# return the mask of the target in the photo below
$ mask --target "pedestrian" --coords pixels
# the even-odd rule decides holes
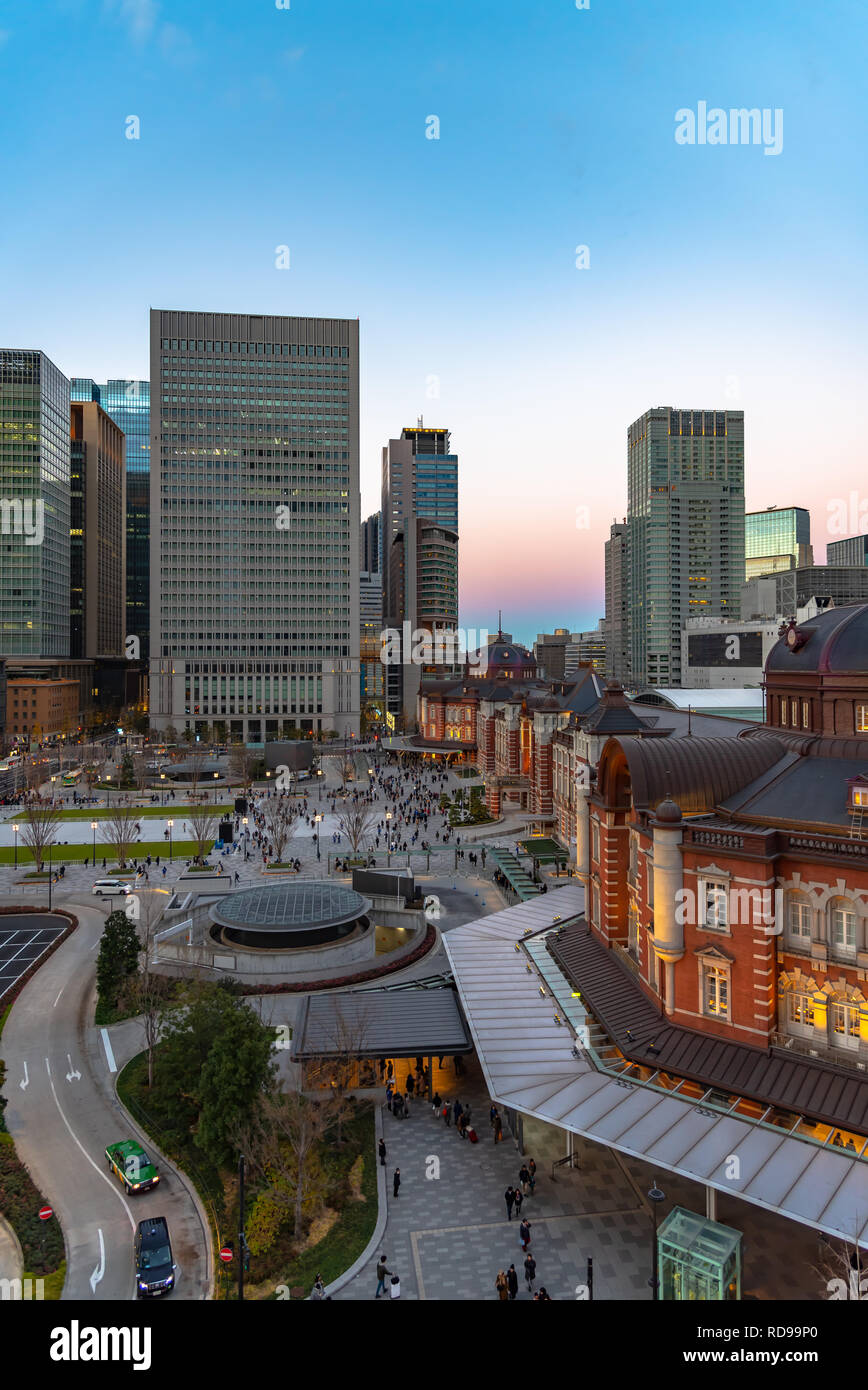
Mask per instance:
[[[494,1129],[494,1140],[495,1144],[502,1141],[502,1122],[499,1113],[495,1116]]]
[[[509,1297],[510,1301],[516,1298],[518,1290],[518,1278],[514,1264],[511,1264],[507,1273],[507,1282]]]
[[[514,1191],[511,1186],[505,1190],[504,1197],[506,1203],[508,1215],[508,1220],[511,1220],[514,1201]]]
[[[533,1194],[535,1187],[536,1164],[532,1157],[531,1157],[528,1162],[529,1179],[531,1192]]]
[[[386,1165],[386,1157],[387,1151],[385,1141],[381,1138],[379,1142],[378,1150],[381,1167]]]
[[[325,1299],[325,1287],[321,1275],[318,1273],[315,1278],[310,1297],[312,1301]]]
[[[442,1106],[442,1099],[439,1094],[440,1093],[436,1091],[432,1099],[433,1114],[438,1115]]]
[[[493,1103],[490,1108],[490,1127],[494,1128],[495,1122],[498,1112],[496,1107]]]
[[[453,1104],[453,1116],[456,1126],[457,1126],[459,1118],[462,1113],[463,1108],[459,1099],[457,1097]]]
[[[451,1127],[452,1115],[452,1109],[447,1100],[443,1107],[443,1117],[447,1127]]]
[[[501,1270],[497,1274],[495,1286],[500,1301],[507,1301],[509,1294],[508,1284],[505,1272]]]
[[[400,1169],[396,1167],[393,1177],[393,1197],[397,1198],[399,1194],[399,1189],[401,1184]]]
[[[386,1256],[384,1252],[381,1255],[376,1268],[378,1282],[376,1291],[375,1298],[379,1298],[381,1291],[385,1294],[385,1282],[386,1276],[391,1274],[386,1265]]]
[[[514,1199],[516,1212],[516,1216],[520,1216],[521,1208],[523,1200],[523,1195],[520,1188],[517,1186],[514,1190]]]
[[[528,1253],[525,1259],[524,1265],[526,1282],[529,1294],[533,1292],[533,1286],[536,1275],[536,1262],[533,1256]]]
[[[531,1225],[526,1217],[520,1224],[520,1240],[523,1251],[527,1251],[531,1240]]]
[[[519,1174],[519,1180],[521,1184],[523,1193],[525,1196],[529,1195],[530,1173],[526,1163],[522,1165]]]
[[[393,1090],[391,1082],[386,1085],[386,1105],[391,1113],[393,1110]]]
[[[536,1296],[539,1301],[553,1301],[543,1285]]]
[[[411,1091],[408,1089],[403,1097],[402,1118],[409,1118],[410,1108]]]
[[[406,1091],[412,1096],[414,1091],[415,1083],[414,1078],[412,1073],[409,1073],[406,1082]]]

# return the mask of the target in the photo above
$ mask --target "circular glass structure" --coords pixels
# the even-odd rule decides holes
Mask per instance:
[[[228,894],[211,908],[210,917],[222,930],[222,938],[241,946],[279,950],[334,943],[349,935],[358,927],[367,928],[368,900],[351,888],[320,881],[297,881],[269,884]]]

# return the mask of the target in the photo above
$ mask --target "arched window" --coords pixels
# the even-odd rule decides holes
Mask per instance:
[[[813,933],[814,908],[805,894],[793,894],[788,897],[786,920],[787,931],[790,942],[794,946],[809,949]]]

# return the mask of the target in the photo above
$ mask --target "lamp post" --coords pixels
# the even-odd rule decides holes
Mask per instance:
[[[321,803],[322,797],[322,782],[323,772],[322,768],[317,768],[318,790],[318,799]]]
[[[93,862],[94,870],[96,867],[96,852],[95,848],[96,836],[96,832],[98,824],[96,820],[91,821],[91,827],[93,834]]]
[[[244,857],[246,862],[248,858],[248,849],[249,837],[247,828],[249,823],[248,817],[242,817],[242,823],[244,827]]]
[[[52,891],[53,881],[52,860],[52,856],[51,852],[53,847],[53,840],[48,846],[49,876],[49,889],[48,908],[50,912],[52,908]]]
[[[55,800],[55,787],[56,775],[51,775],[50,779],[51,785],[51,801],[53,806]]]
[[[173,829],[174,821],[170,818],[167,822],[167,827],[169,831],[170,855],[170,861],[173,857]]]
[[[19,825],[14,823],[13,828],[15,836],[15,861],[14,866],[16,870],[18,866],[18,839]]]
[[[652,1297],[654,1301],[659,1301],[658,1252],[657,1244],[658,1210],[660,1205],[665,1199],[665,1193],[658,1187],[654,1177],[648,1196],[652,1204],[653,1222],[652,1275],[648,1282],[652,1289]]]
[[[161,785],[160,792],[160,804],[163,805],[164,803],[165,788]],[[165,782],[165,773],[161,772],[160,775],[161,782]]]
[[[215,806],[217,805],[218,795],[218,789],[219,788],[215,787]],[[215,771],[213,775],[215,779],[219,779],[219,772]]]
[[[321,857],[319,842],[319,824],[322,819],[321,813],[316,813],[314,816],[314,821],[316,828],[316,851],[318,862]]]
[[[391,828],[389,824],[392,817],[392,813],[388,811],[385,814],[387,842],[387,867],[390,867],[391,843]]]

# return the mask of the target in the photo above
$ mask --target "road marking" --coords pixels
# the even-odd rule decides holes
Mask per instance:
[[[57,1005],[65,987],[64,985],[59,992],[54,1002],[53,1006],[55,1009]]]
[[[95,1292],[96,1285],[101,1282],[105,1272],[105,1253],[102,1229],[98,1227],[98,1236],[100,1255],[100,1261],[96,1269],[91,1273],[89,1282],[91,1287],[92,1293]]]
[[[29,1083],[28,1078],[28,1072],[26,1060],[23,1064],[24,1068],[24,1078],[19,1084],[21,1089],[24,1091]]]
[[[114,1196],[120,1201],[128,1217],[132,1231],[135,1232],[136,1224],[131,1210],[125,1198],[116,1186],[113,1180],[104,1172],[90,1156],[74,1132],[60,1105],[56,1092],[50,1068],[49,1058],[45,1058],[46,1066],[52,1095],[61,1118],[70,1136],[86,1160],[102,1180],[106,1182]]]
[[[110,1072],[114,1073],[117,1070],[116,1063],[107,1030],[106,1028],[101,1028],[101,1035]]]
[[[73,1067],[70,1054],[68,1052],[67,1056],[70,1069],[66,1076],[67,1081],[70,1082],[74,1079],[81,1079],[81,1073]]]

